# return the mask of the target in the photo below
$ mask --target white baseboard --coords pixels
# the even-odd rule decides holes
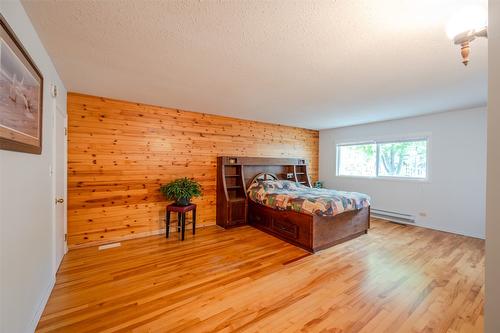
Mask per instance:
[[[55,284],[56,279],[54,275],[45,290],[34,314],[32,320],[28,325],[26,332],[31,332],[29,333],[35,332],[36,328],[41,317]]]

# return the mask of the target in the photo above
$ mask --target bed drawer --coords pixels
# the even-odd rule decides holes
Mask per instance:
[[[250,201],[248,201],[249,209],[248,219],[250,224],[259,229],[275,236],[281,239],[310,251],[312,251],[312,216],[292,212],[276,210]]]
[[[284,218],[273,218],[272,221],[272,230],[277,233],[283,236],[284,237],[292,239],[298,239],[299,229],[299,227],[294,223],[287,218],[286,217]]]

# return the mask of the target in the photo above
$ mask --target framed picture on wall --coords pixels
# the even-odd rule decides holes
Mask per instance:
[[[0,149],[24,152],[36,154],[41,154],[42,148],[42,116],[43,78],[40,72],[2,15],[0,14],[0,128]]]

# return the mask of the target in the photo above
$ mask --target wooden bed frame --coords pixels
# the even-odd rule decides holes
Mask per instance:
[[[217,224],[225,228],[249,224],[256,228],[313,253],[367,233],[370,226],[370,207],[344,213],[333,216],[316,216],[290,211],[282,211],[270,208],[247,199],[246,190],[255,179],[287,179],[299,181],[306,186],[311,187],[306,160],[300,159],[268,158],[248,157],[218,157],[217,207]]]

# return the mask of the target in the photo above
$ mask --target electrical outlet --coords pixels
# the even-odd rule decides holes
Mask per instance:
[[[291,179],[295,176],[294,175],[293,173],[287,173],[287,179]]]

